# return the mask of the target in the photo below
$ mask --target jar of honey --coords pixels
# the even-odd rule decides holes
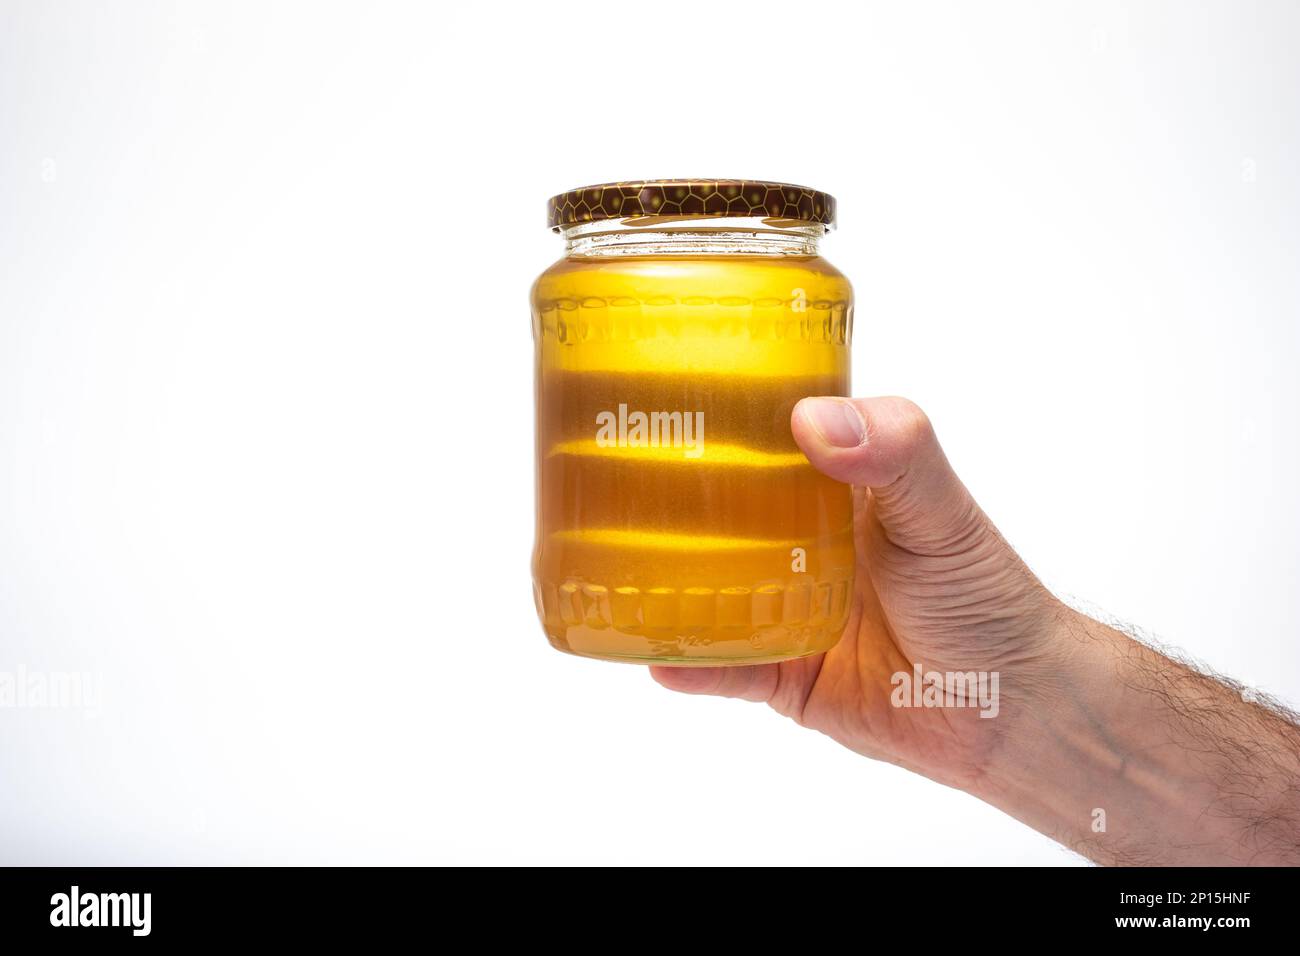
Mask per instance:
[[[785,660],[821,652],[835,644],[845,626],[851,600],[854,556],[851,490],[814,470],[793,440],[789,419],[799,398],[849,394],[852,291],[848,280],[819,254],[819,241],[835,222],[835,199],[822,192],[780,183],[733,180],[655,180],[591,186],[556,196],[548,204],[549,226],[565,239],[565,255],[535,280],[531,300],[536,357],[536,541],[532,564],[535,599],[545,633],[554,647],[574,654],[611,660],[686,665],[745,664]]]

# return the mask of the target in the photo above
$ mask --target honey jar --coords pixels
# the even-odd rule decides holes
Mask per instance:
[[[548,225],[565,240],[565,255],[537,279],[530,294],[536,359],[536,535],[532,566],[536,605],[547,638],[560,651],[609,660],[685,665],[743,664],[786,660],[825,651],[838,640],[848,617],[854,564],[851,489],[817,472],[794,443],[790,415],[799,398],[849,394],[853,303],[849,280],[819,254],[819,242],[835,223],[835,199],[822,192],[789,184],[736,180],[653,180],[592,186],[561,194],[548,202]]]

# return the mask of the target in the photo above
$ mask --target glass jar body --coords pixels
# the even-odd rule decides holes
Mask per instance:
[[[792,440],[789,417],[803,396],[849,394],[852,293],[848,280],[806,242],[774,254],[748,243],[668,242],[570,254],[541,275],[531,293],[536,358],[537,526],[532,568],[536,603],[547,638],[559,650],[596,658],[671,664],[745,664],[789,659],[825,651],[838,640],[848,617],[854,564],[851,490],[814,470]]]

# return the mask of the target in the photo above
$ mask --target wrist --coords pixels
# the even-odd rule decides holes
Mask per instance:
[[[1122,673],[1137,644],[1126,636],[1054,600],[1055,604],[1048,618],[1042,656],[1033,662],[1031,672],[1007,684],[1019,689],[1019,697],[1006,703],[1007,724],[985,774],[971,793],[1093,860],[1109,858],[1097,844],[1111,831],[1116,804],[1132,805],[1132,788],[1155,783],[1130,763],[1134,745],[1126,722],[1135,719]]]
[[[1259,830],[1280,819],[1287,830],[1295,814],[1289,794],[1296,768],[1276,755],[1292,753],[1285,746],[1261,747],[1244,762],[1254,781],[1248,792],[1241,787],[1242,750],[1256,745],[1239,737],[1264,737],[1268,729],[1235,691],[1086,616],[1062,606],[1049,640],[1051,664],[1027,684],[1032,690],[1014,711],[988,768],[971,792],[1079,853],[1101,863],[1215,865],[1285,859],[1280,847],[1292,844],[1278,834]],[[1222,722],[1230,724],[1225,746]]]

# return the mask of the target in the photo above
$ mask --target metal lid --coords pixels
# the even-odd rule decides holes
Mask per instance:
[[[836,202],[829,194],[800,186],[776,182],[721,179],[665,179],[621,182],[582,187],[553,197],[548,201],[548,226],[553,229],[594,221],[640,217],[755,217],[834,225]]]

